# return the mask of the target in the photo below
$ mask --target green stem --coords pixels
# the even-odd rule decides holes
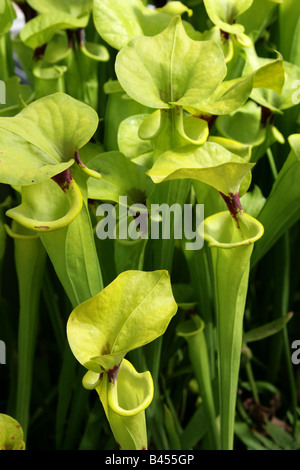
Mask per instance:
[[[274,309],[278,317],[285,317],[289,310],[290,278],[290,241],[289,232],[286,232],[276,246],[277,249],[276,254],[277,275],[275,277],[276,282],[275,287],[276,292]],[[298,404],[297,395],[297,389],[294,375],[292,362],[290,356],[290,344],[287,325],[283,329],[279,334],[279,339],[277,335],[272,339],[271,349],[273,353],[272,356],[272,360],[273,366],[271,370],[271,380],[275,380],[277,376],[281,357],[283,352],[290,389],[291,399],[291,407],[294,420],[293,426],[293,430],[295,433],[295,428],[298,417],[297,408]]]
[[[270,148],[268,148],[267,151],[267,155],[270,166],[274,180],[276,180],[278,176],[278,173],[274,157],[272,152]]]
[[[256,402],[256,403],[260,403],[259,395],[253,373],[253,369],[251,364],[251,360],[249,359],[247,362],[245,367],[249,382],[253,395],[253,397]]]
[[[20,304],[19,319],[18,350],[18,372],[16,406],[16,418],[20,423],[23,429],[24,436],[26,440],[29,421],[29,415],[35,347],[38,324],[39,304],[43,276],[45,264],[46,253],[39,239],[35,234],[23,235],[18,235],[17,232],[14,236],[15,248],[15,261],[19,287],[19,300]],[[16,231],[18,229],[15,224]],[[25,233],[23,229],[21,233]]]
[[[49,273],[49,272],[46,268],[45,272],[43,284],[42,289],[43,296],[48,309],[48,311],[53,328],[57,343],[57,344],[62,356],[64,351],[66,338],[65,337],[65,333],[61,319],[60,313],[57,304],[55,300],[55,294]]]
[[[87,190],[86,185],[87,177],[80,169],[74,168],[75,177],[83,197],[83,206],[78,216],[67,226],[59,230],[47,233],[40,232],[40,236],[51,261],[58,277],[74,309],[79,304],[100,292],[103,288],[103,283],[101,270],[95,243],[95,239],[87,204]]]
[[[5,34],[0,34],[0,60],[1,64],[0,75],[0,80],[6,80],[14,74],[14,69],[12,65],[12,58],[11,58],[9,53],[10,49],[10,40],[9,33]]]
[[[217,320],[217,331],[218,353],[220,415],[221,437],[221,450],[232,450],[233,446],[235,415],[236,400],[240,362],[243,328],[243,320],[245,304],[248,286],[249,266],[249,262],[253,247],[252,245],[248,245],[227,249],[212,247],[211,249],[213,269]]]
[[[39,233],[55,271],[70,302],[70,308],[74,308],[83,302],[99,293],[103,288],[103,280],[95,243],[95,239],[87,204],[87,190],[86,185],[87,177],[80,169],[72,168],[77,184],[79,185],[83,198],[83,205],[79,214],[67,227],[48,233]],[[58,400],[56,422],[57,443],[62,446],[64,435],[63,431],[67,420],[68,424],[66,431],[66,446],[73,444],[73,435],[71,427],[75,428],[81,426],[82,410],[86,408],[88,395],[84,394],[85,400],[75,398],[82,394],[71,385],[82,380],[82,367],[76,367],[76,361],[67,343],[66,344],[59,383]],[[72,401],[77,403],[80,409],[72,407]]]
[[[215,357],[215,329],[213,311],[213,298],[211,280],[211,274],[209,268],[209,257],[208,248],[205,244],[200,250],[190,251],[186,251],[185,253],[189,266],[189,270],[191,274],[191,278],[199,310],[199,313],[205,324],[205,328],[204,332],[206,339],[208,353],[211,372],[211,377],[214,378],[216,374]]]
[[[184,337],[188,344],[189,355],[193,370],[199,386],[199,389],[206,413],[210,432],[211,448],[215,450],[219,450],[219,445],[220,439],[216,421],[216,414],[212,386],[211,381],[210,366],[204,329],[204,323],[198,316],[194,316],[190,319],[180,324],[177,330],[177,334]]]

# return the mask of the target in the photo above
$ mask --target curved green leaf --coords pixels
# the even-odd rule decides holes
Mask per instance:
[[[150,115],[148,114],[137,114],[129,117],[123,120],[120,124],[118,134],[118,144],[120,152],[130,159],[135,159],[144,155],[152,154],[153,150],[153,146],[150,140],[141,139],[139,136],[139,130],[140,126],[145,119]]]
[[[187,106],[192,106],[200,102],[214,91],[226,75],[226,66],[222,50],[218,44],[213,41],[194,41],[186,34],[180,17],[174,17],[168,27],[161,33],[152,38],[140,37],[134,39],[118,53],[115,66],[118,79],[123,89],[135,100],[151,108],[169,108],[174,105]]]
[[[233,154],[217,143],[208,141],[200,147],[190,145],[165,152],[156,161],[151,169],[147,173],[155,183],[159,183],[163,181],[177,179],[193,179],[201,181],[212,186],[219,191],[225,194],[233,193],[234,194],[238,193],[242,181],[246,175],[252,168],[254,164],[245,162],[241,157]]]
[[[292,96],[294,92],[292,88],[292,84],[299,75],[299,67],[284,61],[280,55],[276,60],[266,58],[258,57],[254,45],[245,51],[245,58],[246,62],[243,71],[243,76],[255,71],[255,76],[254,89],[249,97],[262,106],[266,107],[277,113],[282,113],[281,108],[284,109],[293,106],[292,100]]]
[[[48,43],[58,31],[68,29],[86,28],[89,17],[85,16],[81,18],[76,18],[70,14],[64,13],[57,14],[57,12],[51,12],[40,14],[28,22],[22,29],[20,33],[20,38],[26,45],[32,49],[35,49]]]
[[[2,0],[0,3],[0,35],[5,34],[9,32],[13,22],[16,17],[16,13],[13,6],[12,2],[9,0]]]
[[[254,78],[253,74],[248,76],[231,80],[223,81],[207,100],[205,100],[199,105],[201,109],[197,109],[197,104],[192,108],[185,108],[193,114],[206,113],[214,115],[218,115],[229,114],[235,111],[245,104],[246,101],[249,97],[253,88]]]
[[[109,60],[109,55],[108,51],[106,47],[100,44],[99,44],[86,41],[81,45],[81,50],[84,55],[90,59],[97,62],[104,62]]]
[[[104,409],[112,431],[118,446],[120,450],[147,450],[147,434],[145,416],[145,409],[151,402],[153,395],[153,384],[151,376],[149,372],[138,374],[130,362],[123,358],[116,378],[113,382],[109,380],[108,374],[105,373],[96,388]]]
[[[262,126],[261,120],[262,118],[262,108],[253,101],[248,101],[246,104],[228,116],[220,116],[216,122],[216,126],[219,132],[224,136],[242,143],[254,146],[260,145],[264,142],[266,135],[266,128]]]
[[[107,151],[120,150],[118,146],[118,133],[121,122],[128,117],[138,114],[147,113],[150,109],[128,97],[120,85],[118,81],[114,81],[110,81],[105,83],[103,91],[109,95],[105,111],[104,145],[104,146]]]
[[[243,338],[243,343],[247,344],[251,342],[259,341],[277,333],[282,330],[285,326],[291,319],[293,317],[293,313],[288,313],[285,317],[279,318],[268,323],[253,329],[244,333]]]
[[[94,134],[98,125],[98,115],[93,109],[63,93],[55,93],[55,94],[44,97],[30,104],[20,112],[17,116],[9,118],[0,118],[1,137],[0,150],[0,182],[15,185],[26,185],[43,181],[69,168],[74,162],[74,152],[84,146]]]
[[[91,177],[88,182],[88,190],[89,198],[99,200],[112,201],[118,203],[120,196],[127,196],[129,205],[139,202],[143,204],[147,197],[151,194],[154,189],[154,185],[149,177],[145,173],[143,169],[131,161],[120,152],[113,151],[100,154],[89,161],[89,167],[97,171],[101,171],[102,178],[99,181]],[[129,175],[124,179],[124,174]]]
[[[92,8],[92,0],[68,0],[67,2],[63,2],[60,0],[28,0],[28,4],[35,10],[40,13],[52,13],[50,12],[61,13],[59,12],[67,13],[71,15],[76,17],[80,17],[85,15],[91,12]]]
[[[147,371],[143,373],[137,373],[131,363],[124,358],[120,367],[115,385],[108,387],[108,406],[117,414],[124,417],[133,416],[139,413],[149,406],[153,397],[153,384],[151,374]]]
[[[7,117],[11,117],[15,115],[19,112],[35,98],[34,90],[28,85],[20,83],[20,77],[14,76],[6,80],[5,79],[6,97],[6,104],[0,104],[0,116]]]
[[[67,67],[62,65],[60,66],[58,65],[44,66],[43,61],[37,61],[33,69],[34,80],[35,98],[38,99],[56,92],[65,92],[65,84],[64,77]]]
[[[122,0],[94,0],[93,15],[95,26],[100,36],[112,47],[119,50],[126,46],[131,39],[140,36],[153,36],[164,30],[170,22],[174,14],[178,15],[183,13],[188,9],[179,2],[171,2],[176,4],[176,11],[168,9],[160,9],[152,10],[144,5],[141,0],[127,0],[125,5]],[[192,37],[196,39],[200,39],[200,33],[196,32],[189,23],[184,22],[187,33]]]
[[[43,57],[46,63],[50,65],[54,64],[58,64],[60,62],[64,61],[71,52],[71,50],[69,47],[69,43],[67,35],[65,31],[58,31],[48,43],[44,53]]]
[[[62,228],[72,222],[78,215],[82,207],[82,199],[81,192],[72,178],[66,184],[64,188],[59,187],[54,181],[50,180],[37,184],[22,186],[22,203],[18,206],[7,211],[6,215],[28,229],[39,232],[48,232]],[[51,212],[54,207],[56,211],[51,214],[51,218],[46,217]],[[65,209],[65,198],[68,202]]]
[[[203,0],[208,15],[212,22],[226,32],[239,35],[244,32],[244,28],[242,25],[236,24],[236,18],[245,11],[253,4],[253,0]]]
[[[235,415],[236,401],[242,342],[243,328],[243,321],[248,284],[250,261],[253,249],[253,245],[263,234],[263,227],[259,222],[240,210],[233,215],[228,211],[215,214],[204,220],[204,238],[208,241],[210,248],[214,290],[214,296],[216,315],[219,374],[219,381],[220,387],[219,391],[221,450],[232,450],[233,446]]]
[[[289,137],[289,143],[291,147],[290,153],[283,166],[261,211],[258,216],[258,220],[265,226],[265,236],[259,241],[255,247],[252,260],[253,267],[261,258],[274,244],[286,230],[288,230],[300,217],[300,193],[299,189],[300,167],[300,134],[294,134]]]
[[[68,340],[72,351],[79,362],[89,369],[100,373],[102,369],[110,370],[120,363],[127,352],[150,342],[164,333],[171,319],[177,311],[177,305],[173,297],[168,273],[164,271],[145,272],[139,271],[127,271],[122,273],[110,284],[97,295],[78,306],[70,315],[67,325]]]
[[[187,341],[190,360],[197,381],[199,386],[199,392],[203,401],[209,425],[212,440],[215,449],[219,449],[219,434],[216,421],[216,413],[212,385],[212,381],[209,361],[207,345],[204,331],[205,325],[202,319],[197,315],[193,315],[191,318],[182,322],[177,326],[176,331],[177,335],[183,337]]]
[[[237,214],[233,217],[227,210],[213,215],[204,220],[204,237],[211,247],[218,247],[224,249],[250,245],[261,238],[264,233],[264,227],[259,221],[242,211]]]

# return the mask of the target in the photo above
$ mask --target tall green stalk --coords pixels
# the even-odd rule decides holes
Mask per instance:
[[[30,410],[32,382],[32,376],[34,368],[34,355],[35,351],[37,330],[39,321],[39,304],[46,257],[46,253],[43,246],[40,241],[38,235],[23,228],[14,222],[13,230],[9,229],[9,234],[14,238],[15,254],[15,262],[19,286],[19,304],[18,343],[18,370],[17,383],[16,406],[16,417],[23,429],[24,435],[24,439],[26,439],[28,430]]]
[[[204,221],[205,237],[211,248],[211,262],[213,278],[216,315],[217,345],[218,359],[220,416],[221,450],[233,450],[233,445],[236,401],[243,331],[243,320],[248,287],[250,261],[254,241],[261,237],[263,233],[263,228],[259,222],[241,211],[235,220],[228,211],[213,215]]]
[[[211,449],[215,450],[219,450],[219,432],[216,419],[217,417],[214,401],[211,378],[209,358],[207,348],[206,340],[204,332],[205,325],[199,316],[192,316],[190,320],[183,322],[177,327],[177,335],[184,337],[188,344],[189,355],[195,376],[198,382],[200,395],[202,399],[207,417],[210,432],[209,436]]]

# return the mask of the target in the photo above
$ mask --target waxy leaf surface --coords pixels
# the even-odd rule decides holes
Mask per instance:
[[[54,12],[58,13],[60,12],[67,13],[76,17],[80,17],[85,15],[91,12],[92,8],[92,0],[69,0],[66,2],[59,0],[28,0],[28,4],[39,13],[47,13]]]
[[[7,33],[10,29],[15,18],[16,18],[16,14],[13,6],[11,1],[9,0],[2,0],[0,3],[0,35]]]
[[[173,16],[181,14],[188,9],[180,2],[171,2],[176,4],[176,9],[162,9],[152,10],[144,5],[141,0],[126,0],[126,4],[121,0],[94,0],[93,15],[95,26],[100,36],[112,47],[119,50],[123,48],[132,39],[139,36],[153,36],[164,30],[170,22]],[[196,32],[189,23],[184,22],[184,26],[191,37],[199,39],[200,33]]]
[[[208,142],[198,147],[191,145],[168,151],[161,155],[157,160],[151,169],[147,172],[155,183],[159,183],[163,181],[177,179],[187,179],[189,178],[201,181],[212,186],[219,191],[225,194],[231,193],[236,194],[239,190],[240,185],[243,179],[254,165],[246,162],[240,157],[233,154],[220,145],[214,142]]]
[[[226,65],[222,50],[215,41],[194,41],[186,34],[180,17],[174,17],[169,26],[161,33],[153,37],[139,37],[134,39],[118,53],[116,60],[116,72],[121,85],[128,95],[137,101],[151,108],[169,108],[173,105],[188,105],[192,106],[207,97],[214,91],[224,78],[226,74]]]
[[[23,28],[20,33],[20,38],[26,45],[32,49],[35,49],[48,43],[52,39],[56,32],[61,30],[83,28],[87,26],[88,20],[88,16],[77,18],[70,14],[64,13],[57,14],[56,12],[50,12],[48,13],[40,14],[28,22]]]
[[[139,271],[127,271],[122,273],[111,283],[97,295],[78,306],[69,317],[67,328],[68,339],[71,349],[77,360],[87,368],[96,372],[111,369],[118,365],[128,351],[149,343],[164,333],[171,319],[177,311],[177,305],[173,297],[168,272],[164,271],[145,272]]]
[[[243,25],[235,24],[236,18],[245,11],[253,4],[253,0],[204,0],[204,4],[208,15],[213,23],[218,26],[224,31],[229,33],[236,34],[243,33],[244,29]]]
[[[98,115],[93,109],[63,93],[56,93],[31,103],[16,116],[9,118],[0,118],[1,137],[0,142],[0,182],[15,185],[26,185],[46,180],[70,167],[74,162],[74,153],[88,142],[94,134],[98,125]]]

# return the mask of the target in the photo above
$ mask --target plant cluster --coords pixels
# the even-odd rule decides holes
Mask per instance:
[[[23,1],[0,0],[0,339],[6,344],[6,365],[0,365],[0,449],[40,449],[167,450],[300,449],[300,440],[297,369],[291,359],[291,344],[300,332],[296,313],[300,299],[297,238],[300,214],[300,112],[300,5],[298,0],[193,0],[150,3],[145,0],[31,0]],[[178,235],[178,211],[187,207],[197,224]],[[25,23],[17,35],[11,34],[17,8],[24,13]],[[189,243],[195,235],[204,234],[201,247]],[[204,220],[198,225],[198,206],[204,205]],[[156,237],[149,233],[151,223],[160,227]],[[17,75],[16,61],[25,78]],[[161,208],[159,216],[152,207]]]

